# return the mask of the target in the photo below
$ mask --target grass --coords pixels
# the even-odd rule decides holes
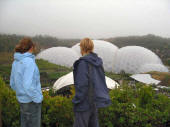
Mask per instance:
[[[36,60],[36,62],[38,66],[40,71],[41,79],[42,87],[51,86],[52,86],[57,79],[66,74],[72,71],[72,69],[68,68],[63,66],[57,65],[50,63],[47,61],[40,59],[41,60]]]
[[[66,67],[62,66],[61,66],[54,64],[50,63],[47,61],[40,59],[41,60],[36,60],[36,62],[40,70],[48,70],[55,71],[56,70],[61,71],[65,71],[72,70]]]
[[[110,72],[105,72],[105,75],[111,78],[112,79],[117,81],[122,79],[125,80],[131,80],[130,76],[129,78],[130,74],[117,74]]]
[[[7,52],[0,52],[0,65],[4,64],[2,65],[7,64],[11,64],[13,60],[13,53],[9,52],[11,53]]]

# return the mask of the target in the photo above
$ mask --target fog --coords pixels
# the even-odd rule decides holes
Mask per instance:
[[[0,33],[19,34],[32,36],[41,34],[44,35],[49,35],[61,38],[77,38],[90,37],[94,39],[99,38],[105,38],[119,36],[141,35],[150,34],[148,33],[159,35],[165,37],[170,37],[170,0],[0,0]]]

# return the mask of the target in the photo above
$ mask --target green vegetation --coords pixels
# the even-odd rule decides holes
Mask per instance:
[[[11,53],[6,52],[2,52],[1,54],[0,52],[0,76],[4,78],[2,79],[4,79],[6,84],[9,84],[10,75],[11,69],[11,64],[13,60],[13,54]]]
[[[48,35],[44,36],[38,35],[37,36],[31,37],[33,41],[34,41],[37,46],[38,50],[51,47],[62,46],[70,47],[80,41],[78,40],[80,39],[59,39],[55,37],[47,36]],[[25,35],[15,35],[17,34],[10,35],[4,34],[0,34],[0,52],[13,52],[16,45],[24,36]]]
[[[167,96],[160,94],[156,94],[150,86],[146,86],[142,84],[138,83],[135,89],[125,84],[118,88],[110,91],[110,95],[112,102],[111,106],[99,110],[99,118],[101,127],[164,127],[170,119],[170,100]],[[72,127],[73,123],[73,119],[72,98],[74,94],[68,97],[58,96],[51,97],[48,92],[44,92],[44,100],[42,106],[42,127]],[[3,127],[19,127],[19,118],[20,120],[19,111],[19,105],[16,99],[15,94],[0,78],[0,107],[2,115],[2,119]],[[71,91],[74,93],[74,90]]]
[[[63,66],[56,65],[43,60],[36,60],[36,62],[39,68],[40,72],[42,87],[51,86],[52,86],[57,79],[66,74],[70,72],[71,72],[72,69],[67,68]]]
[[[6,52],[0,52],[0,64],[2,65],[3,63],[3,65],[7,64],[11,64],[13,60],[13,53],[11,52],[12,53]]]
[[[170,65],[170,57],[169,59],[167,59],[166,63],[169,67]]]
[[[127,74],[123,72],[121,74],[117,74],[110,72],[105,72],[105,75],[111,78],[112,79],[117,80],[115,81],[122,80],[131,80],[131,79],[130,76],[129,78],[130,74]]]

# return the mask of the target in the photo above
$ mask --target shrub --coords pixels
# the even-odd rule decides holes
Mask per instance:
[[[19,106],[16,99],[15,92],[14,92],[6,85],[5,84],[2,79],[1,77],[0,79],[0,106],[2,110],[2,122],[4,127],[19,127]]]
[[[101,127],[165,127],[166,122],[170,121],[170,99],[166,96],[161,94],[157,94],[153,91],[151,87],[140,84],[136,84],[135,89],[125,84],[124,85],[116,89],[110,91],[110,95],[112,103],[108,108],[99,109],[99,118]],[[72,98],[73,96],[66,97],[60,96],[50,96],[48,92],[43,92],[44,98],[42,106],[42,127],[72,127],[73,123]],[[19,106],[14,93],[3,81],[0,77],[0,104],[2,111],[2,117],[3,127],[19,127],[19,118],[20,120],[19,111]],[[72,88],[71,92],[74,93],[74,91]]]
[[[160,94],[157,95],[152,89],[150,86],[142,86],[139,84],[137,89],[131,89],[131,87],[126,85],[121,88],[115,89],[116,90],[111,90],[110,95],[112,101],[112,105],[109,108],[101,109],[99,114],[101,119],[100,120],[101,126],[104,127],[151,127],[165,127],[166,121],[167,123],[170,119],[170,100],[167,96]]]
[[[72,105],[71,98],[61,97],[63,96],[57,96],[53,97],[49,96],[48,92],[43,92],[44,98],[42,106],[42,126],[45,127],[71,127],[73,123],[73,118]],[[3,127],[19,127],[20,113],[19,105],[17,101],[15,96],[15,92],[14,92],[7,86],[5,84],[0,77],[0,105],[2,108],[2,117]]]

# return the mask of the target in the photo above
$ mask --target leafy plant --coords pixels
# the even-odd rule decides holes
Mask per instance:
[[[142,84],[138,83],[135,88],[126,84],[124,84],[118,88],[109,91],[110,97],[112,102],[110,106],[106,108],[99,109],[99,118],[101,127],[164,127],[169,120],[170,122],[170,99],[166,96],[162,94],[156,94],[150,86],[145,86]],[[43,93],[44,99],[42,105],[42,127],[72,127],[74,119],[73,114],[72,103],[72,99],[75,93],[74,89],[71,85],[71,96],[64,96],[58,95],[54,96],[50,96],[50,93],[46,91]],[[15,92],[14,92],[5,84],[1,77],[0,79],[0,105],[2,112],[2,117],[3,127],[19,127],[19,121],[20,117],[19,112],[19,105],[15,96]]]

